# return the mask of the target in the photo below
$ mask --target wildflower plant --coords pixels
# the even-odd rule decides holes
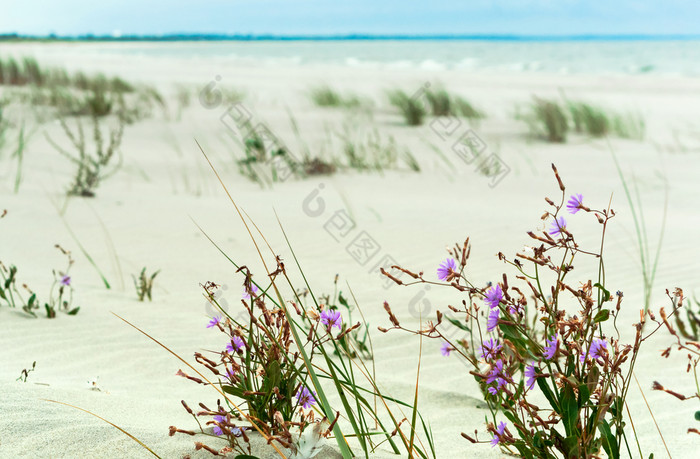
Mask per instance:
[[[441,285],[455,290],[464,296],[461,308],[449,306],[450,313],[437,312],[437,320],[418,330],[408,330],[401,325],[386,303],[393,329],[400,329],[443,341],[442,355],[455,354],[466,361],[488,407],[487,430],[492,438],[488,442],[463,433],[463,437],[474,443],[489,443],[526,458],[595,457],[605,452],[610,458],[619,458],[623,447],[631,455],[624,413],[626,397],[639,348],[643,340],[642,327],[646,316],[642,310],[632,345],[621,343],[616,321],[622,304],[622,293],[612,295],[606,283],[603,252],[607,225],[616,214],[610,207],[600,210],[589,207],[581,194],[568,195],[556,168],[552,165],[561,193],[559,202],[546,198],[549,209],[540,217],[551,222],[548,231],[526,233],[535,245],[509,258],[501,252],[497,257],[515,271],[516,284],[504,273],[500,282],[481,287],[468,275],[469,239],[449,250],[450,258],[438,266],[438,283],[404,268],[396,267],[412,278],[412,282],[403,282],[382,269],[382,273],[401,286],[422,283]],[[579,218],[594,218],[600,225],[600,246],[592,250],[580,246],[573,232]],[[575,260],[592,260],[596,279],[575,279],[572,275]],[[446,325],[451,324],[464,332],[465,338],[455,340]],[[563,213],[571,214],[569,225]]]
[[[669,358],[674,349],[678,352],[683,352],[687,354],[687,360],[686,373],[690,373],[692,369],[695,385],[695,393],[686,395],[665,387],[659,381],[654,381],[653,390],[662,391],[682,401],[686,401],[695,399],[700,400],[700,386],[698,382],[698,365],[700,361],[700,345],[697,341],[697,337],[690,334],[685,325],[680,319],[679,309],[683,307],[686,301],[682,289],[676,288],[671,294],[667,289],[666,294],[671,301],[672,309],[668,315],[662,307],[659,312],[659,320],[651,313],[652,320],[660,326],[664,326],[676,342],[661,352],[663,357]],[[687,308],[689,324],[693,333],[697,333],[697,320],[694,314]],[[686,432],[700,435],[700,429],[691,427]],[[700,409],[693,414],[696,421],[700,421]],[[669,319],[674,316],[678,331],[674,328]]]
[[[310,300],[306,306],[288,275],[286,266],[279,255],[275,255],[274,269],[270,269],[250,226],[236,203],[231,199],[257,250],[266,272],[265,283],[255,282],[247,266],[240,266],[229,257],[204,233],[207,237],[243,276],[243,293],[237,314],[219,304],[218,285],[212,282],[203,284],[204,296],[218,312],[205,323],[209,332],[219,331],[222,337],[220,349],[193,354],[202,371],[155,340],[160,345],[178,357],[194,374],[179,371],[178,375],[216,390],[221,397],[214,406],[200,403],[197,413],[183,401],[183,405],[199,425],[199,432],[171,427],[170,434],[204,435],[224,440],[227,446],[216,448],[196,441],[196,449],[205,449],[215,455],[227,452],[251,454],[250,437],[256,431],[281,457],[312,458],[327,437],[333,437],[344,459],[359,456],[368,458],[380,444],[385,443],[397,454],[401,454],[396,436],[409,456],[426,458],[435,457],[432,437],[416,407],[382,394],[363,359],[351,359],[339,344],[343,337],[359,327],[360,323],[343,329],[342,315],[336,310],[322,307],[308,284],[289,242],[289,248],[304,281]],[[402,424],[408,417],[390,410],[389,403],[400,411],[405,408],[413,412],[409,433]],[[424,436],[416,435],[422,425]],[[380,403],[383,408],[382,415],[378,414]],[[352,445],[347,439],[354,436]],[[334,396],[332,406],[329,394]],[[369,387],[360,383],[365,380]]]
[[[14,265],[7,266],[0,261],[0,303],[12,308],[20,308],[26,313],[37,318],[36,311],[40,309],[40,300],[27,284],[23,283],[18,286],[18,268]],[[71,315],[77,314],[80,308],[72,306],[73,300],[73,289],[69,272],[74,262],[70,252],[58,245],[54,246],[67,258],[65,270],[52,270],[54,280],[48,295],[48,301],[43,304],[48,318],[55,318],[59,311]],[[6,209],[0,214],[0,218],[4,218],[7,213]]]

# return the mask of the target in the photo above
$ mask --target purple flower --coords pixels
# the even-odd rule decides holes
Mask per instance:
[[[503,293],[500,284],[496,284],[496,287],[491,287],[487,293],[486,293],[484,301],[488,304],[491,309],[497,308],[500,302],[503,298]]]
[[[439,264],[441,265],[438,268],[438,279],[445,281],[453,274],[457,274],[457,263],[453,258],[449,258]]]
[[[505,386],[507,382],[507,376],[503,370],[503,360],[497,360],[492,366],[486,378],[486,383],[489,384],[496,383],[496,387],[489,388],[489,392],[495,395],[499,389]]]
[[[595,360],[604,356],[602,353],[603,349],[607,349],[607,344],[604,340],[596,338],[591,344],[589,353],[588,354],[591,359]],[[580,357],[580,362],[583,363],[587,357],[585,351]]]
[[[449,357],[450,353],[453,349],[451,345],[447,342],[443,342],[442,346],[441,347],[441,352],[442,356]]]
[[[558,348],[558,335],[554,334],[551,338],[546,340],[546,344],[543,355],[547,360],[551,360],[554,356]]]
[[[63,275],[60,281],[61,285],[66,286],[70,286],[71,282],[71,277],[67,275]]]
[[[233,337],[226,347],[226,350],[230,353],[238,352],[239,351],[245,347],[245,343],[244,342],[241,338],[237,336],[233,336]]]
[[[217,415],[213,417],[215,421],[220,424],[224,424],[227,422],[225,416]],[[219,425],[214,425],[213,430],[214,434],[218,436],[219,436],[223,435],[223,431]]]
[[[524,373],[526,378],[526,385],[528,389],[528,390],[532,390],[536,381],[536,370],[533,364],[527,365]]]
[[[496,355],[502,348],[500,344],[492,338],[487,339],[489,340],[483,342],[480,349],[482,358],[486,360],[493,359]]]
[[[507,382],[504,378],[500,377],[496,377],[498,378],[495,378],[496,386],[494,387],[489,387],[488,390],[492,395],[497,395],[499,392],[501,388],[505,386]]]
[[[252,284],[251,285],[251,289],[253,293],[254,296],[258,296],[258,295],[260,291],[256,285]],[[251,297],[247,290],[246,290],[244,286],[244,290],[241,298],[246,300],[251,299]]]
[[[514,315],[521,312],[522,311],[522,307],[521,304],[517,303],[516,303],[515,307],[512,306],[508,306],[508,310],[511,315]]]
[[[507,424],[504,422],[500,422],[492,439],[490,443],[492,447],[494,447],[498,444],[504,442],[503,438]]]
[[[233,380],[235,376],[235,371],[231,368],[227,368],[226,370],[226,374],[229,380]]]
[[[567,203],[567,208],[569,212],[569,213],[574,214],[578,212],[581,208],[582,204],[582,194],[575,194],[570,197],[570,198]]]
[[[562,217],[557,217],[550,227],[549,234],[554,236],[557,235],[561,235],[563,230],[567,229],[566,228],[566,222],[564,218]]]
[[[298,390],[296,395],[297,401],[304,409],[308,409],[316,403],[315,397],[315,393],[311,392],[308,388],[303,387]]]
[[[449,258],[442,262],[439,266],[437,270],[438,280],[446,281],[451,274],[456,274],[456,263],[453,258]]]
[[[491,332],[492,331],[497,327],[500,311],[500,309],[496,308],[495,308],[490,311],[487,322],[487,332]]]
[[[320,319],[322,324],[327,328],[337,327],[340,331],[342,324],[342,320],[340,312],[336,310],[330,309],[325,309],[321,314]]]
[[[206,327],[206,328],[210,328],[214,327],[218,325],[222,319],[222,316],[215,316],[209,321]]]

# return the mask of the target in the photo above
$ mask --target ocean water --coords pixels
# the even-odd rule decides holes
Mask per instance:
[[[428,40],[350,40],[302,41],[219,41],[179,42],[89,42],[44,44],[33,46],[38,57],[46,51],[50,56],[59,47],[64,55],[79,54],[82,58],[93,56],[98,60],[114,59],[155,60],[162,58],[179,58],[190,61],[211,59],[232,64],[250,64],[270,66],[287,65],[327,64],[352,67],[442,70],[456,69],[507,72],[540,72],[566,74],[654,74],[700,77],[700,40],[580,41]],[[10,48],[14,45],[0,44],[0,55]]]

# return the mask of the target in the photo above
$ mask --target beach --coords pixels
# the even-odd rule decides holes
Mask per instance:
[[[314,59],[313,43],[288,43],[288,52],[276,48],[257,58],[250,49],[227,58],[220,52],[172,52],[177,45],[2,43],[0,56],[35,56],[43,65],[110,75],[156,87],[165,97],[168,107],[124,128],[121,169],[101,183],[94,198],[65,197],[73,167],[49,141],[68,142],[57,120],[37,125],[25,148],[21,186],[14,192],[15,164],[6,151],[0,158],[2,208],[9,212],[0,222],[3,264],[17,264],[22,281],[45,292],[62,258],[54,243],[71,251],[76,261],[70,273],[78,315],[33,319],[19,310],[0,308],[0,413],[0,457],[149,457],[149,453],[120,431],[90,415],[45,399],[67,403],[90,411],[123,428],[164,457],[209,457],[186,435],[168,436],[169,425],[187,429],[195,426],[180,402],[214,404],[218,394],[175,375],[184,364],[116,316],[121,316],[190,361],[194,351],[222,349],[222,336],[205,326],[213,314],[200,286],[210,280],[220,286],[231,311],[239,310],[243,278],[197,226],[231,257],[264,280],[265,274],[249,234],[198,146],[206,153],[237,205],[247,213],[273,249],[260,242],[268,261],[280,254],[293,281],[303,284],[282,229],[314,291],[332,293],[335,275],[341,289],[356,298],[371,331],[377,382],[386,394],[412,402],[420,353],[418,409],[433,431],[437,458],[505,457],[499,448],[469,442],[459,434],[479,432],[479,440],[490,440],[484,428],[485,408],[475,379],[456,357],[440,355],[440,342],[394,330],[382,334],[376,327],[391,327],[382,303],[388,302],[402,325],[414,328],[463,300],[456,290],[393,285],[377,271],[383,258],[435,279],[435,269],[448,256],[445,248],[470,238],[472,249],[467,270],[479,285],[499,281],[506,267],[496,256],[500,252],[512,257],[531,241],[526,232],[544,230],[545,195],[556,201],[562,196],[550,165],[555,164],[567,188],[598,208],[612,207],[616,212],[606,235],[606,287],[625,294],[617,324],[622,340],[631,342],[644,300],[633,216],[612,154],[626,176],[638,186],[647,232],[654,248],[666,221],[651,307],[670,306],[664,290],[680,287],[692,298],[700,265],[697,173],[700,169],[700,80],[692,71],[644,72],[577,68],[564,72],[553,64],[532,70],[464,65],[418,62]],[[405,164],[382,171],[341,170],[332,175],[282,180],[265,187],[242,176],[235,163],[243,157],[241,132],[232,121],[244,109],[254,124],[264,126],[294,155],[331,155],[343,147],[343,139],[371,137],[409,151],[421,168],[416,172]],[[697,405],[650,389],[657,380],[684,394],[696,390],[683,354],[660,355],[673,341],[663,329],[643,344],[635,373],[649,406],[633,381],[627,403],[642,452],[666,456],[656,422],[673,457],[694,457],[692,426]],[[646,131],[642,140],[570,134],[566,143],[549,143],[529,135],[527,125],[516,117],[535,97],[585,101],[643,116]],[[385,97],[388,90],[400,88],[410,94],[438,85],[464,97],[488,115],[480,121],[427,119],[423,126],[407,126]],[[367,108],[352,110],[314,105],[308,93],[321,84],[368,99]],[[501,163],[502,173],[490,177],[454,149],[462,135],[476,136],[484,145],[483,155]],[[154,283],[153,301],[138,302],[131,278],[143,268],[160,271]],[[570,217],[570,230],[580,229],[579,242],[597,251],[598,227]],[[373,256],[357,257],[349,247],[362,234],[375,242]],[[241,92],[240,100],[229,102],[205,95],[206,86]],[[341,235],[329,224],[340,211],[355,223]],[[176,100],[178,85],[191,89],[191,103],[178,109]],[[109,290],[75,242],[82,244],[111,284]],[[575,274],[594,276],[596,266],[582,264]],[[24,383],[14,380],[34,362],[37,366]],[[395,457],[384,443],[371,457]],[[334,439],[319,457],[337,457]]]

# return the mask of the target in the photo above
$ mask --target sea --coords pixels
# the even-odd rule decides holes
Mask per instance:
[[[19,46],[39,58],[60,55],[69,59],[72,54],[85,58],[126,60],[139,61],[177,58],[189,61],[214,59],[229,64],[254,64],[263,66],[323,64],[352,67],[440,70],[482,70],[502,73],[611,74],[640,74],[700,77],[700,39],[596,39],[544,40],[500,39],[386,39],[276,40],[126,41],[80,41],[28,44]],[[0,57],[15,53],[18,45],[0,42]]]

